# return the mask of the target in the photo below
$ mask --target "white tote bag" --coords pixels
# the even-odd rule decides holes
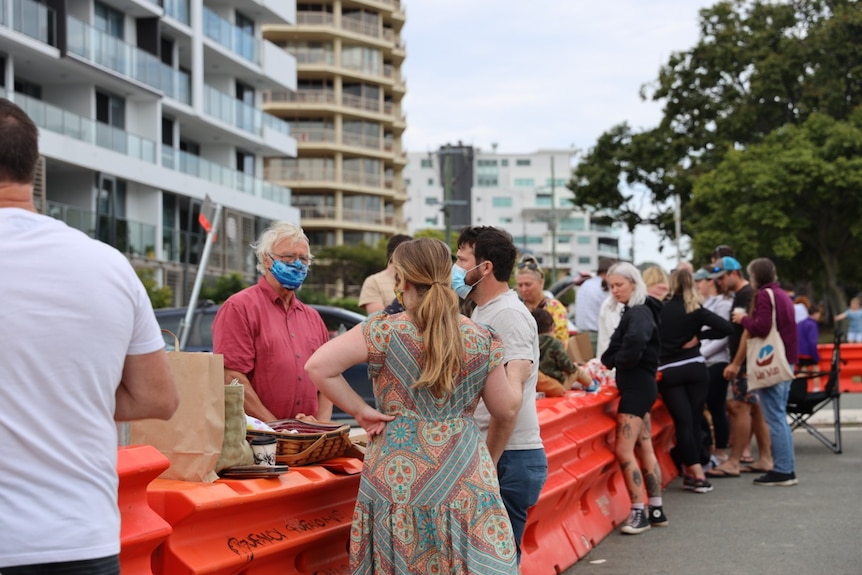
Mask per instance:
[[[773,290],[766,288],[772,303],[772,323],[770,331],[765,338],[749,337],[747,344],[747,351],[746,362],[747,367],[748,389],[753,390],[772,386],[784,381],[793,380],[795,376],[794,372],[787,360],[784,343],[777,329],[775,300]]]

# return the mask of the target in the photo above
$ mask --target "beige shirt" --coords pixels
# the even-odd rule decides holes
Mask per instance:
[[[394,270],[387,269],[369,276],[363,283],[359,297],[358,305],[362,307],[375,302],[382,304],[384,307],[389,305],[395,298],[394,290],[395,284]]]

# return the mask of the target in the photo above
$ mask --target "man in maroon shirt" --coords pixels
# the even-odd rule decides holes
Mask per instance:
[[[308,239],[300,227],[289,222],[274,222],[253,246],[256,252],[258,269],[263,275],[256,284],[230,297],[219,309],[213,325],[214,352],[224,354],[225,384],[236,378],[245,386],[245,412],[265,422],[304,415],[311,415],[326,421],[331,419],[332,403],[319,393],[303,367],[314,352],[330,338],[319,312],[299,301],[295,293],[305,279],[312,260]]]

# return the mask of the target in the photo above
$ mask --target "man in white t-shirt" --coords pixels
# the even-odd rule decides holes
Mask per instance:
[[[115,421],[148,418],[170,419],[179,401],[164,348],[164,343],[145,289],[126,258],[114,248],[93,239],[55,219],[36,213],[32,190],[38,154],[38,129],[17,105],[0,98],[0,260],[4,274],[0,286],[0,439],[0,572],[4,575],[112,575],[119,574],[120,514],[117,503],[118,481],[116,469],[118,435]]]
[[[529,508],[537,502],[548,473],[547,460],[540,434],[536,405],[536,386],[540,356],[537,326],[534,319],[515,291],[508,287],[517,254],[511,235],[493,226],[463,228],[458,241],[457,261],[453,269],[453,287],[462,299],[468,298],[477,304],[471,318],[492,328],[500,335],[505,347],[504,363],[508,379],[523,389],[522,405],[515,422],[505,425],[491,417],[483,403],[479,403],[474,416],[486,437],[489,450],[497,465],[501,495],[512,523],[519,560],[521,552],[520,547]]]
[[[605,279],[607,272],[615,260],[600,256],[597,274],[584,282],[578,289],[575,300],[575,323],[578,333],[587,333],[595,356],[600,357],[598,350],[599,325],[600,309],[607,299],[608,293],[604,286]],[[607,334],[608,340],[613,332]]]

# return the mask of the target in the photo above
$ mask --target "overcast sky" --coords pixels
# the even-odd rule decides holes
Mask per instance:
[[[691,49],[699,39],[698,11],[716,2],[697,0],[402,0],[408,18],[401,37],[406,43],[407,59],[402,69],[408,87],[403,108],[408,120],[403,142],[409,152],[435,150],[442,144],[460,141],[489,151],[495,142],[499,152],[528,153],[544,148],[575,148],[585,151],[592,147],[600,133],[625,120],[635,129],[655,127],[661,115],[659,105],[639,99],[640,86],[654,81],[672,52]],[[657,261],[668,266],[675,265],[675,250],[669,247],[660,256],[657,236],[644,230],[636,232],[636,262]],[[624,237],[621,244],[626,256],[631,239]]]

